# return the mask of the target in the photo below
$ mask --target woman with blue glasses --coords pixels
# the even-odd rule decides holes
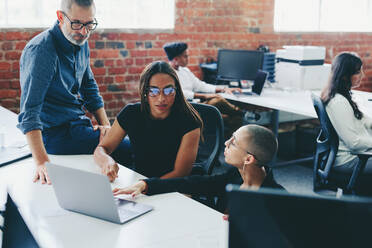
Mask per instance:
[[[180,86],[179,80],[174,70],[170,67],[168,63],[161,61],[156,61],[147,66],[141,75],[139,90],[141,102],[127,105],[121,110],[109,132],[100,143],[97,147],[94,153],[94,158],[97,164],[101,167],[102,173],[106,174],[112,182],[117,177],[118,169],[118,165],[110,155],[127,134],[130,138],[134,153],[135,167],[136,171],[148,177],[172,178],[186,176],[191,172],[192,166],[196,158],[201,131],[203,124],[201,119],[198,113],[185,99]]]

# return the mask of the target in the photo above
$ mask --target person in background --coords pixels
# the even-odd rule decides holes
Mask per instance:
[[[103,100],[99,93],[98,87],[90,67],[90,54],[87,40],[98,24],[95,18],[96,8],[93,0],[61,0],[61,9],[57,11],[57,22],[50,28],[33,38],[24,49],[20,61],[20,75],[21,93],[19,121],[18,127],[26,136],[36,165],[35,182],[39,180],[43,183],[51,183],[47,173],[45,163],[49,161],[48,154],[92,154],[95,148],[110,128],[110,123],[105,112]],[[131,164],[130,143],[126,141],[121,143],[113,155],[123,164]],[[85,116],[84,108],[93,114],[99,125],[93,127],[89,118]]]
[[[225,133],[226,138],[230,137],[232,132],[241,126],[243,121],[243,117],[246,112],[242,110],[237,106],[233,105],[217,93],[223,93],[221,92],[232,94],[234,91],[241,92],[241,88],[219,88],[215,85],[206,83],[200,80],[187,68],[188,62],[188,50],[187,52],[188,45],[183,42],[166,43],[163,48],[169,60],[170,65],[175,69],[179,78],[185,97],[189,100],[200,99],[201,103],[212,105],[218,108],[221,113],[225,123],[229,131]]]
[[[242,188],[256,188],[265,187],[283,189],[281,185],[277,184],[273,177],[271,169],[267,165],[272,159],[276,153],[278,144],[275,135],[267,128],[253,124],[250,124],[239,128],[225,144],[225,161],[233,167],[223,174],[215,175],[192,175],[187,177],[168,179],[151,178],[142,180],[131,186],[124,188],[115,188],[113,191],[114,195],[127,194],[131,194],[135,196],[142,193],[143,194],[151,195],[176,191],[181,193],[205,196],[218,196],[220,199],[218,209],[222,211],[226,210],[226,195],[225,188],[227,184],[240,184]]]
[[[335,57],[332,63],[331,75],[328,83],[321,93],[321,98],[326,107],[326,111],[333,126],[339,137],[339,146],[335,161],[332,169],[345,174],[345,178],[349,178],[354,168],[357,164],[359,160],[358,156],[351,153],[355,153],[366,152],[372,153],[372,119],[362,113],[353,99],[351,89],[359,86],[364,75],[362,61],[356,53],[346,52],[342,52]],[[358,180],[358,185],[361,191],[370,195],[372,194],[372,160],[368,159],[364,172]]]
[[[163,61],[156,61],[146,67],[140,77],[139,93],[141,98],[141,102],[125,106],[118,115],[111,129],[97,147],[94,153],[94,158],[97,164],[103,168],[117,168],[111,171],[110,176],[112,180],[117,177],[118,167],[115,161],[110,155],[127,134],[130,138],[134,153],[135,168],[137,172],[148,177],[174,178],[188,175],[191,171],[197,154],[199,141],[203,124],[199,115],[195,109],[185,100],[178,77],[176,73],[169,64]]]

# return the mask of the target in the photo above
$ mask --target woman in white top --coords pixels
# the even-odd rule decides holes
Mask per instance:
[[[361,152],[372,151],[372,120],[362,113],[353,99],[351,89],[359,86],[364,74],[360,57],[356,53],[342,52],[335,57],[332,64],[331,75],[328,85],[324,88],[321,94],[321,98],[326,107],[326,111],[333,126],[339,136],[339,147],[334,166],[334,170],[347,173],[351,173],[354,167],[358,162],[358,157],[351,152]],[[369,177],[370,185],[372,185],[372,158],[367,163],[363,176],[360,180],[365,181],[365,176]]]

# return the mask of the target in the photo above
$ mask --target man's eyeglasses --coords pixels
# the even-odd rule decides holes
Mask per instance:
[[[94,17],[94,21],[89,22],[85,23],[81,23],[80,21],[71,21],[69,17],[63,12],[62,12],[64,16],[68,19],[71,25],[71,29],[74,30],[80,30],[84,27],[89,31],[95,30],[98,24],[96,19]]]
[[[162,91],[165,96],[173,96],[176,92],[176,88],[172,86],[169,86],[162,89],[155,87],[151,87],[151,85],[148,89],[148,95],[151,97],[155,97],[160,95]]]

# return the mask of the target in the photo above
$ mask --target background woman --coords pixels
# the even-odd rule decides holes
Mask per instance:
[[[161,61],[156,61],[147,66],[141,75],[139,91],[141,99],[141,103],[130,104],[126,105],[118,115],[111,129],[97,147],[94,153],[94,158],[96,162],[101,168],[103,173],[107,175],[112,182],[117,177],[118,167],[116,163],[110,155],[125,136],[129,135],[134,152],[135,170],[140,173],[148,177],[154,177],[169,178],[185,176],[191,172],[192,166],[196,158],[202,126],[202,121],[197,112],[184,98],[178,78],[175,72],[168,63]]]
[[[350,176],[354,167],[359,161],[358,156],[351,154],[354,152],[372,152],[372,120],[361,112],[352,97],[351,88],[358,87],[364,75],[361,60],[357,54],[348,52],[342,52],[335,57],[332,64],[331,75],[328,85],[322,90],[321,98],[326,106],[326,111],[339,137],[339,147],[334,166],[334,170],[342,173],[346,173]],[[372,184],[372,161],[368,160],[364,173],[359,180],[361,184]],[[366,189],[363,185],[362,187]]]

